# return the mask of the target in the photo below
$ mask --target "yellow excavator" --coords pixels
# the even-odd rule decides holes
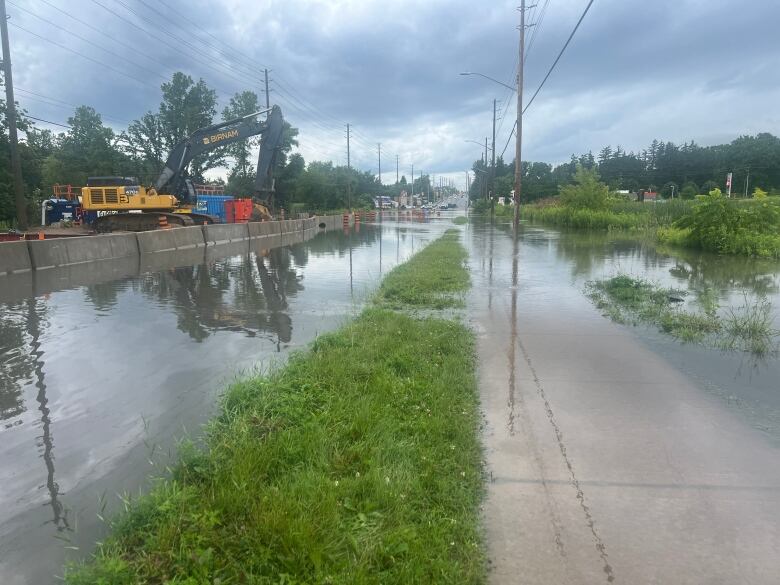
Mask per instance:
[[[274,186],[273,170],[277,154],[281,146],[283,125],[281,109],[276,105],[269,110],[265,121],[258,122],[256,116],[266,112],[259,112],[200,129],[176,145],[170,153],[164,168],[153,187],[144,187],[133,177],[88,177],[87,186],[82,188],[82,206],[85,212],[99,212],[92,226],[98,232],[155,230],[162,224],[181,226],[215,222],[212,216],[195,211],[197,196],[186,171],[193,158],[211,150],[261,134],[261,142],[253,198],[256,217],[263,220],[272,219]]]

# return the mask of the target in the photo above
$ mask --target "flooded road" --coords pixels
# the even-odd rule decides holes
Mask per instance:
[[[43,585],[56,582],[65,561],[87,556],[106,530],[98,515],[109,517],[122,506],[117,494],[136,494],[148,485],[149,476],[162,476],[179,439],[189,436],[197,440],[222,391],[234,378],[281,363],[291,350],[303,348],[318,334],[334,329],[355,313],[377,285],[382,275],[451,225],[385,223],[383,228],[362,225],[358,233],[340,231],[315,234],[308,241],[283,240],[209,248],[205,264],[203,250],[148,259],[102,263],[59,272],[49,271],[0,282],[0,582],[4,585]]]
[[[711,287],[725,304],[753,295],[764,295],[779,309],[780,262],[766,263],[665,250],[616,236],[589,236],[524,225],[517,239],[505,225],[473,224],[468,227],[473,285],[469,302],[470,319],[479,336],[481,402],[486,416],[485,440],[489,477],[485,517],[491,563],[491,581],[500,584],[598,583],[663,584],[777,583],[780,566],[780,370],[776,356],[765,360],[683,344],[649,328],[618,325],[603,317],[584,294],[586,281],[625,272],[692,292]]]
[[[780,548],[780,362],[682,344],[651,328],[618,325],[603,317],[582,292],[587,281],[625,272],[685,290],[715,289],[723,305],[740,303],[745,295],[765,295],[780,312],[780,263],[722,258],[676,250],[664,250],[616,235],[596,236],[525,226],[517,239],[507,225],[475,221],[459,228],[470,254],[469,320],[479,335],[481,398],[487,424],[485,440],[490,476],[485,516],[495,583],[776,583]],[[54,584],[65,560],[86,557],[106,531],[97,514],[108,517],[122,507],[118,494],[136,494],[148,486],[148,477],[163,475],[180,438],[198,438],[224,387],[236,377],[282,363],[291,350],[303,348],[318,334],[335,328],[358,311],[383,274],[452,225],[450,213],[431,222],[361,226],[359,233],[323,232],[305,241],[218,247],[203,251],[56,271],[0,282],[0,584]]]

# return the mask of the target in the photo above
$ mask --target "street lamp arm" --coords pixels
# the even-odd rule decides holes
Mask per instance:
[[[481,147],[485,148],[492,151],[493,150],[491,147],[484,144],[480,142],[472,140],[463,140],[466,142],[477,144]]]
[[[476,75],[484,78],[494,82],[514,92],[516,91],[516,87],[510,86],[498,80],[484,74],[476,72],[462,72],[459,74],[465,76],[472,75]]]

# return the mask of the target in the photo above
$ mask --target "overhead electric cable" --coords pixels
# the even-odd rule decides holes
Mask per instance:
[[[561,50],[553,63],[539,86],[523,109],[523,115],[527,111],[551,75],[580,26],[595,0],[589,0],[589,1],[585,9]],[[503,155],[517,127],[517,121],[515,124],[502,154]]]
[[[38,15],[31,11],[16,4],[10,0],[6,0],[8,4],[60,30],[65,32],[70,36],[74,37],[103,51],[116,58],[123,60],[144,71],[165,80],[166,78],[155,71],[148,69],[142,65],[140,65],[124,56],[119,54],[88,39],[72,31],[67,29],[61,25]]]

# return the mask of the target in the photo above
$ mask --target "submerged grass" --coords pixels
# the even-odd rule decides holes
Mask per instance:
[[[746,297],[744,306],[738,309],[728,308],[723,315],[719,314],[717,298],[712,290],[702,291],[698,296],[699,312],[680,308],[685,292],[660,286],[622,274],[608,279],[591,282],[587,285],[588,295],[605,315],[620,323],[637,323],[642,322],[656,325],[662,331],[682,341],[700,343],[721,348],[749,352],[757,356],[764,356],[777,351],[779,332],[772,328],[772,306],[766,299],[752,301]]]
[[[468,223],[468,218],[464,216],[458,216],[452,219],[453,223],[457,225],[464,225]]]
[[[426,247],[409,261],[394,268],[384,280],[376,297],[377,304],[395,308],[425,308],[442,309],[450,307],[461,307],[465,304],[461,294],[469,287],[469,275],[465,268],[467,252],[459,242],[459,231],[451,228],[443,236]]]
[[[199,583],[483,583],[486,569],[477,514],[482,488],[473,334],[459,322],[436,318],[420,319],[384,308],[371,308],[337,332],[319,337],[309,351],[292,356],[286,367],[266,377],[251,379],[233,385],[224,397],[220,416],[208,427],[206,450],[186,449],[171,477],[159,481],[149,494],[140,498],[113,523],[113,532],[90,563],[69,568],[65,581],[71,584]],[[461,290],[469,283],[459,244],[451,234],[427,247],[410,261],[411,268],[387,276],[394,286],[425,291],[414,297],[420,307],[424,297],[439,305],[445,294]],[[418,271],[431,263],[447,265],[432,279]],[[385,286],[382,299],[398,298]]]

